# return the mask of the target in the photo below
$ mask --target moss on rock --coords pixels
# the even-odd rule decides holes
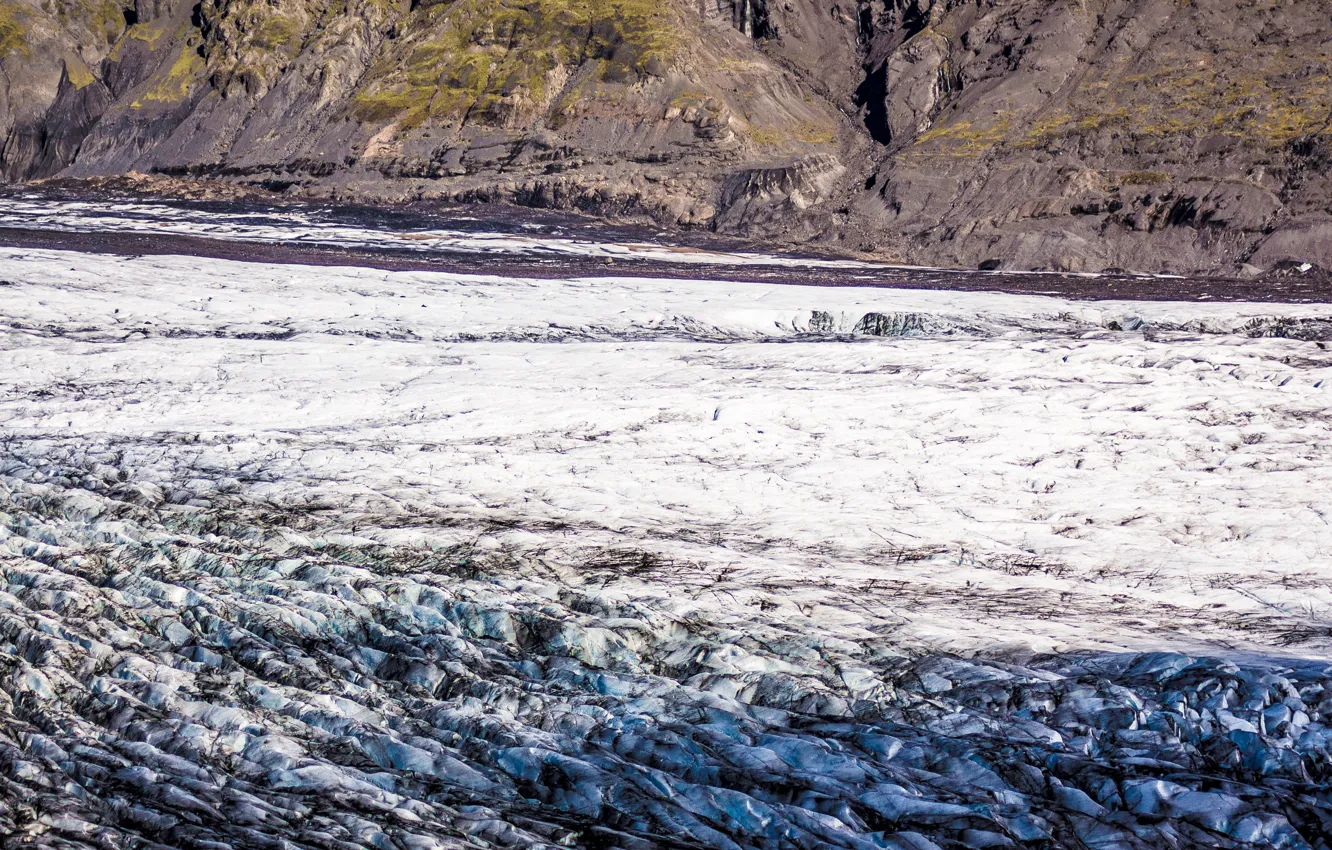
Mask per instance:
[[[72,52],[66,52],[64,59],[66,76],[75,89],[80,90],[95,82],[95,77],[84,61],[76,54]]]
[[[1048,147],[1069,138],[1105,130],[1144,140],[1220,135],[1232,137],[1257,149],[1276,150],[1325,126],[1332,111],[1332,55],[1325,50],[1316,53],[1277,46],[1258,46],[1242,51],[1173,51],[1149,71],[1084,79],[1071,94],[1064,109],[1057,110],[1030,127],[1019,143],[1022,147]]]
[[[29,54],[26,37],[27,29],[23,22],[21,7],[11,2],[0,2],[0,59],[16,52],[25,56]]]
[[[171,66],[152,80],[149,88],[131,103],[131,108],[140,109],[149,103],[168,104],[183,101],[188,95],[193,84],[199,79],[204,68],[204,62],[195,50],[187,43],[182,45]]]
[[[512,110],[546,103],[556,92],[548,91],[547,79],[558,66],[575,67],[591,61],[600,62],[599,77],[623,82],[647,73],[661,72],[672,61],[682,41],[677,22],[664,4],[640,0],[462,0],[456,3],[420,9],[404,23],[405,55],[396,53],[383,57],[374,75],[376,81],[356,95],[353,112],[368,123],[398,117],[407,127],[429,119],[449,119],[469,115],[478,120],[499,122]]]

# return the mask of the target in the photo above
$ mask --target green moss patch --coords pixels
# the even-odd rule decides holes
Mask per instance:
[[[303,37],[303,27],[302,22],[293,18],[277,14],[272,14],[264,18],[254,34],[252,44],[261,49],[270,49],[281,48],[301,41]]]
[[[16,4],[5,2],[0,2],[0,59],[17,51],[25,56],[29,55],[29,50],[27,44],[27,31],[23,22],[21,10]]]
[[[64,59],[66,74],[71,83],[78,91],[92,84],[95,80],[94,76],[81,58],[72,52],[66,52]]]
[[[661,3],[644,0],[463,0],[422,10],[406,22],[405,54],[389,56],[375,75],[380,79],[355,97],[354,114],[363,121],[378,122],[398,117],[406,127],[426,120],[469,115],[478,120],[500,119],[503,104],[516,102],[543,103],[554,93],[546,90],[548,74],[558,66],[575,67],[590,61],[599,62],[601,79],[623,82],[665,67],[672,61],[682,41],[676,21]]]
[[[976,126],[972,121],[960,121],[938,124],[917,137],[913,146],[904,152],[904,156],[915,158],[971,159],[983,155],[1002,143],[1009,137],[1012,120],[1008,114],[1000,114],[987,126]]]
[[[1332,110],[1332,54],[1314,54],[1290,48],[1260,46],[1243,51],[1169,53],[1151,71],[1084,81],[1068,100],[1067,107],[1033,126],[1019,144],[1030,147],[1044,147],[1071,136],[1106,130],[1143,140],[1229,135],[1256,148],[1276,150],[1301,137],[1320,131]]]
[[[149,103],[176,103],[182,101],[188,96],[191,86],[200,77],[205,65],[197,52],[187,44],[182,46],[179,53],[168,70],[156,78],[145,92],[131,104],[131,108],[138,109]]]

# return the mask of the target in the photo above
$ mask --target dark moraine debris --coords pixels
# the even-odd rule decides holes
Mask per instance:
[[[709,263],[706,267],[695,263],[621,258],[608,268],[601,259],[572,257],[538,258],[508,257],[472,252],[363,249],[291,242],[244,242],[178,234],[118,231],[90,232],[40,229],[26,224],[21,227],[0,227],[0,246],[68,250],[128,256],[183,254],[236,261],[505,275],[542,279],[565,279],[569,277],[634,276],[696,280],[705,271],[709,280],[746,281],[828,287],[853,286],[1049,295],[1093,301],[1243,301],[1281,303],[1318,303],[1332,301],[1332,276],[1302,275],[1244,279],[1205,277],[1156,277],[1119,271],[1096,276],[1058,273],[990,273],[885,265],[848,269],[810,267],[791,254],[770,265]],[[503,221],[513,211],[505,209],[498,218]],[[735,242],[726,242],[722,249],[736,249]],[[308,215],[311,207],[293,206]],[[626,237],[635,240],[643,237],[632,232]],[[703,241],[700,247],[718,247]],[[627,238],[610,231],[613,238]]]

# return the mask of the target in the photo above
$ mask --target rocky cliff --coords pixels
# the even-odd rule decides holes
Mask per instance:
[[[144,173],[235,182],[291,195],[381,201],[439,198],[557,207],[766,238],[803,240],[917,262],[1079,270],[1108,268],[1225,272],[1295,260],[1332,265],[1329,123],[1332,107],[1332,1],[1313,0],[601,0],[134,0],[0,0],[0,168],[6,181]]]

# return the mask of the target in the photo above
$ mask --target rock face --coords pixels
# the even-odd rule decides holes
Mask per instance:
[[[441,198],[551,206],[771,238],[807,240],[914,261],[968,265],[996,259],[1014,267],[1233,271],[1246,261],[1319,260],[1326,253],[1332,9],[1328,0],[1261,6],[1226,0],[1203,4],[1134,0],[441,0],[137,0],[0,1],[1,173],[7,181],[144,172],[228,180],[296,195],[378,201]]]
[[[443,3],[329,2],[162,2],[96,10],[72,3],[50,10],[5,0],[8,40],[0,45],[9,91],[0,106],[4,175],[8,180],[140,172],[229,179],[266,188],[380,200],[427,196],[574,208],[607,215],[644,215],[666,222],[700,226],[714,220],[720,187],[737,168],[835,161],[849,119],[754,44],[772,33],[763,5],[601,0],[467,0]],[[838,63],[851,71],[857,62],[853,37],[841,39]]]
[[[880,113],[869,99],[875,134],[889,149],[875,174],[876,194],[857,198],[856,209],[895,231],[936,247],[937,258],[970,265],[995,256],[1014,264],[1080,270],[1112,267],[1219,268],[1257,256],[1265,262],[1320,256],[1322,241],[1305,221],[1326,216],[1329,98],[1328,6],[1317,2],[1256,10],[1230,3],[1189,4],[1136,0],[1086,3],[1040,2],[903,4],[877,18],[866,61],[885,103]]]

